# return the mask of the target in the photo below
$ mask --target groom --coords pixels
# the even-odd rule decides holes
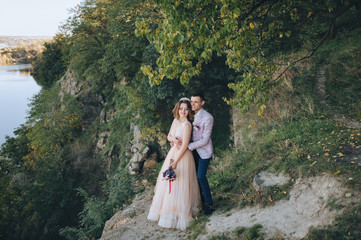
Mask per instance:
[[[200,93],[198,93],[191,96],[191,107],[195,114],[193,125],[192,138],[192,142],[188,144],[188,149],[192,151],[194,155],[196,166],[197,172],[197,176],[201,192],[205,202],[204,212],[207,216],[213,212],[213,203],[211,193],[206,175],[209,163],[213,155],[213,147],[211,139],[211,135],[214,121],[213,116],[201,107],[205,104],[204,96]]]

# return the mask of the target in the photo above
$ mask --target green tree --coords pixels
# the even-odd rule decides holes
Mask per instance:
[[[63,58],[62,49],[64,42],[64,37],[59,34],[54,37],[52,41],[44,43],[44,50],[41,55],[40,58],[36,59],[33,67],[34,71],[32,75],[36,81],[39,85],[45,88],[50,88],[57,81],[62,77],[65,72],[66,68],[66,64],[64,62]]]
[[[263,110],[263,104],[267,99],[267,94],[279,81],[283,73],[293,64],[312,55],[326,39],[332,35],[335,29],[336,22],[343,14],[354,14],[354,20],[359,13],[359,1],[326,0],[322,1],[302,0],[253,0],[235,1],[231,0],[213,1],[209,0],[205,1],[194,0],[180,1],[162,1],[154,0],[162,16],[161,20],[155,28],[144,19],[138,19],[136,35],[146,35],[149,41],[153,43],[160,55],[157,60],[157,68],[143,65],[142,70],[149,78],[152,84],[160,84],[164,78],[174,79],[179,77],[182,84],[186,84],[194,77],[200,74],[203,67],[211,61],[213,55],[225,56],[227,65],[239,72],[240,77],[228,85],[235,93],[233,98],[225,98],[227,103],[237,105],[245,110],[250,104],[255,103]],[[285,47],[298,47],[301,41],[303,45],[308,45],[309,54],[288,63],[277,63],[274,59],[276,51]],[[274,73],[282,67],[280,73]]]
[[[7,137],[5,143],[1,146],[0,157],[0,187],[1,191],[0,202],[0,239],[21,239],[21,231],[27,231],[27,229],[19,229],[26,226],[27,221],[31,220],[30,216],[32,215],[29,206],[30,198],[22,189],[26,184],[27,176],[27,172],[24,166],[25,161],[24,157],[27,153],[27,145],[29,142],[26,136],[28,126],[22,125],[14,132],[17,137]]]

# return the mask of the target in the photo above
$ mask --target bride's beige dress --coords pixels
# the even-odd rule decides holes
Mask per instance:
[[[185,152],[183,156],[178,163],[175,171],[176,175],[176,179],[171,182],[171,191],[169,194],[169,181],[163,179],[162,173],[168,169],[170,164],[170,159],[176,157],[179,151],[174,145],[170,150],[164,162],[161,170],[158,176],[153,199],[148,216],[149,221],[150,220],[158,221],[158,223],[161,227],[170,228],[175,228],[184,230],[188,227],[194,216],[198,215],[200,208],[200,195],[193,156],[192,152],[188,148]],[[188,121],[181,123],[176,119],[172,123],[171,133],[173,136],[182,137],[183,131],[185,124],[192,124]]]

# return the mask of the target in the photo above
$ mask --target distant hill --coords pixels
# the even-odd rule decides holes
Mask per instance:
[[[49,40],[53,37],[49,36],[0,36],[0,48],[9,47],[16,47],[21,43],[30,44],[36,42],[37,42],[40,40]]]
[[[42,52],[43,46],[44,41],[52,40],[52,37],[42,36],[0,36],[0,64],[18,64],[31,63],[36,56]]]

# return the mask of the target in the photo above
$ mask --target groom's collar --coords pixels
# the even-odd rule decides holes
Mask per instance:
[[[199,119],[202,114],[203,108],[201,108],[194,116],[194,122],[197,120],[195,119]]]
[[[197,118],[200,114],[201,116],[201,112],[203,111],[203,109],[202,107],[194,116],[197,116]]]

